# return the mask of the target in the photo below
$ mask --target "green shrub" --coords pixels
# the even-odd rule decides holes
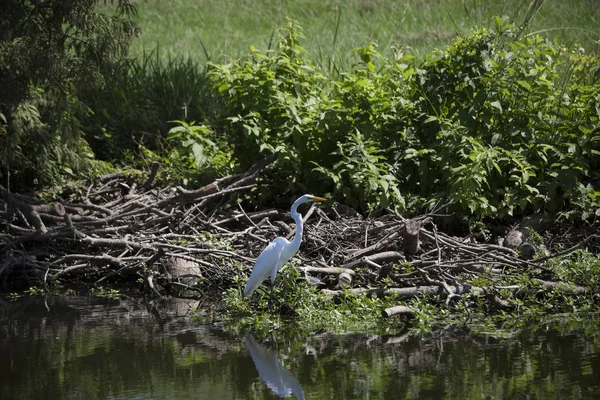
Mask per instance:
[[[427,175],[430,183],[440,183],[441,192],[425,191],[441,199],[450,198],[454,212],[474,218],[511,216],[515,212],[538,211],[562,212],[576,206],[578,215],[590,216],[600,206],[595,195],[598,177],[592,172],[598,167],[598,125],[599,109],[598,96],[600,92],[597,56],[587,56],[577,45],[570,49],[544,40],[538,36],[519,38],[515,27],[497,19],[496,31],[479,30],[457,41],[438,57],[427,60],[414,76],[414,97],[421,110],[421,117],[415,120],[416,139],[412,141],[409,153],[399,159],[398,172],[412,167],[417,153],[428,166]],[[586,201],[582,201],[582,184],[589,194]]]
[[[597,254],[593,254],[586,250],[578,250],[567,256],[552,261],[551,265],[558,280],[590,288],[595,293],[600,287],[600,258]]]
[[[305,160],[317,160],[335,150],[335,141],[323,136],[323,121],[332,105],[326,94],[327,82],[323,73],[305,57],[305,51],[298,42],[302,35],[290,21],[288,29],[281,34],[278,48],[265,54],[254,49],[245,62],[240,63],[234,62],[223,65],[211,64],[209,74],[224,106],[222,111],[220,124],[234,149],[234,157],[239,163],[241,169],[246,169],[267,154],[279,154],[277,168],[273,170],[271,180],[279,182],[276,195],[303,190],[319,191],[319,187],[314,187],[310,169]],[[269,197],[271,191],[262,194]]]
[[[363,211],[381,208],[390,208],[399,212],[405,210],[405,200],[399,190],[400,185],[394,173],[393,165],[387,163],[381,151],[372,140],[363,140],[359,132],[351,135],[346,143],[338,143],[338,150],[332,154],[340,157],[340,161],[336,162],[330,169],[317,166],[316,170],[322,173],[334,182],[334,194],[339,198],[343,198],[347,204],[357,209],[364,208]]]
[[[579,215],[591,217],[599,207],[597,192],[598,143],[599,89],[598,56],[588,56],[577,46],[568,49],[535,36],[521,37],[521,30],[497,18],[495,31],[475,30],[470,35],[459,38],[446,50],[420,63],[398,51],[394,60],[387,60],[371,45],[355,50],[360,58],[351,71],[329,78],[313,63],[299,43],[302,36],[292,23],[282,34],[278,49],[266,54],[255,51],[242,63],[211,65],[210,76],[223,104],[219,126],[234,145],[234,157],[244,169],[268,153],[278,153],[280,161],[270,178],[269,192],[278,194],[305,191],[332,192],[339,200],[365,210],[391,206],[400,209],[445,204],[460,218],[481,219],[536,211],[565,212],[564,216]]]
[[[360,208],[369,209],[385,206],[400,206],[403,202],[394,176],[388,172],[389,166],[382,162],[383,152],[376,150],[381,144],[375,135],[387,124],[391,126],[399,124],[395,119],[401,113],[406,114],[399,104],[398,88],[403,83],[393,82],[385,75],[376,71],[376,63],[385,63],[372,45],[356,51],[362,58],[353,73],[342,73],[339,81],[327,79],[325,73],[308,58],[299,41],[303,36],[291,22],[287,30],[281,32],[278,48],[265,54],[254,50],[245,62],[222,65],[212,64],[210,75],[224,105],[221,124],[234,147],[234,158],[239,161],[241,168],[246,168],[267,154],[279,154],[278,162],[268,180],[278,183],[260,196],[264,199],[275,194],[294,194],[300,191],[322,193],[335,190],[339,197]],[[342,166],[362,145],[356,139],[365,136],[367,144],[365,158],[353,165]],[[353,149],[345,145],[353,137],[357,146]],[[363,193],[364,184],[369,187],[369,193]],[[360,182],[348,182],[359,176]],[[368,171],[372,165],[378,171]],[[350,183],[354,188],[343,188]],[[334,165],[338,166],[337,170],[330,170]]]
[[[57,182],[76,173],[93,170],[97,165],[89,148],[82,138],[82,121],[90,110],[80,97],[83,90],[102,85],[104,75],[126,52],[130,38],[137,33],[136,26],[127,18],[134,10],[128,0],[118,0],[118,16],[110,17],[95,12],[96,0],[49,0],[44,2],[25,0],[10,0],[3,7],[3,17],[0,22],[0,127],[0,180],[15,188],[28,188]]]

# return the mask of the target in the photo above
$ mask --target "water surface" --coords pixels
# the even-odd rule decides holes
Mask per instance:
[[[188,310],[193,303],[180,302],[155,304],[139,304],[133,301],[80,297],[61,298],[25,297],[15,302],[0,299],[0,399],[275,399],[281,397],[315,399],[329,399],[534,398],[581,399],[600,398],[600,340],[594,333],[597,328],[580,323],[549,325],[523,332],[510,339],[499,340],[455,332],[419,338],[369,336],[365,334],[341,336],[318,334],[302,342],[260,340],[249,334],[242,337],[229,334],[218,324],[197,326],[190,322]]]

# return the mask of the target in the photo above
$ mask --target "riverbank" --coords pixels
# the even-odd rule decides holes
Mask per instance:
[[[517,323],[529,314],[596,311],[600,281],[597,229],[600,215],[599,84],[597,40],[562,43],[533,30],[535,18],[547,10],[541,1],[520,2],[515,18],[488,17],[489,30],[475,24],[446,48],[419,59],[408,47],[362,42],[347,64],[325,63],[315,48],[323,44],[293,20],[278,29],[268,50],[256,44],[241,58],[217,63],[175,57],[166,61],[156,54],[131,59],[126,52],[137,33],[135,6],[120,0],[114,17],[108,18],[90,1],[80,8],[62,7],[62,1],[52,0],[47,9],[14,0],[0,47],[8,52],[0,61],[2,87],[10,87],[0,105],[0,286],[13,300],[25,293],[56,293],[82,287],[100,296],[119,297],[123,287],[139,290],[140,296],[158,299],[170,296],[202,299],[197,319],[218,317],[243,329],[271,333],[285,322],[305,332],[315,331],[428,330],[438,326]],[[240,294],[258,254],[276,236],[292,237],[294,229],[287,212],[291,203],[305,191],[331,199],[321,206],[303,209],[308,225],[301,252],[281,273],[270,300],[263,287],[248,300]]]
[[[275,303],[271,305],[267,282],[250,298],[242,297],[242,289],[256,258],[275,236],[292,237],[295,231],[288,211],[279,209],[245,209],[248,205],[238,200],[251,193],[263,171],[274,160],[272,156],[240,175],[220,179],[194,191],[154,184],[152,170],[146,176],[129,173],[110,174],[87,186],[85,191],[72,187],[50,203],[0,190],[4,203],[25,217],[11,222],[3,236],[1,276],[5,293],[25,288],[31,293],[57,293],[74,288],[86,288],[94,294],[118,298],[123,287],[138,290],[141,296],[159,299],[172,296],[200,300],[195,317],[200,320],[218,319],[233,322],[239,329],[269,332],[286,323],[304,331],[358,332],[363,331],[396,332],[408,328],[425,331],[444,325],[469,325],[505,323],[544,313],[597,311],[600,282],[597,225],[561,224],[547,216],[534,215],[508,226],[491,225],[477,233],[465,233],[465,227],[448,215],[426,214],[407,219],[391,211],[365,217],[348,207],[332,202],[300,210],[306,223],[304,240],[299,253],[279,275],[274,289]]]

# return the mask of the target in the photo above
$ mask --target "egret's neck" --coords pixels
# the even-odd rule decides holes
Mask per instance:
[[[302,240],[303,230],[303,221],[302,216],[297,210],[298,206],[303,203],[296,201],[291,208],[291,215],[294,220],[296,224],[296,232],[294,237],[291,243],[292,245],[291,247],[295,253],[299,248]]]

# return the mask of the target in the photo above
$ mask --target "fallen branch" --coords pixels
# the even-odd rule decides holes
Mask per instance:
[[[592,240],[600,238],[599,235],[594,234],[589,236],[580,242],[573,246],[563,251],[556,253],[543,257],[531,260],[531,262],[536,264],[555,258],[569,254],[583,247]]]
[[[347,269],[354,269],[365,264],[368,264],[368,262],[390,262],[397,261],[405,259],[404,254],[400,252],[391,251],[387,251],[381,253],[370,255],[346,264],[345,264],[340,267]]]
[[[389,318],[395,315],[402,315],[410,317],[414,316],[415,314],[414,310],[413,310],[409,307],[401,305],[393,307],[387,308],[382,311],[382,316],[386,318]]]
[[[561,292],[567,294],[571,294],[580,295],[589,293],[589,290],[587,288],[580,286],[568,284],[561,282],[555,282],[547,281],[539,279],[533,279],[534,282],[540,285],[549,290],[554,291]]]
[[[307,267],[299,267],[299,270],[310,273],[320,273],[325,274],[338,275],[344,273],[354,276],[356,272],[350,269],[337,267],[313,267],[309,266]]]

